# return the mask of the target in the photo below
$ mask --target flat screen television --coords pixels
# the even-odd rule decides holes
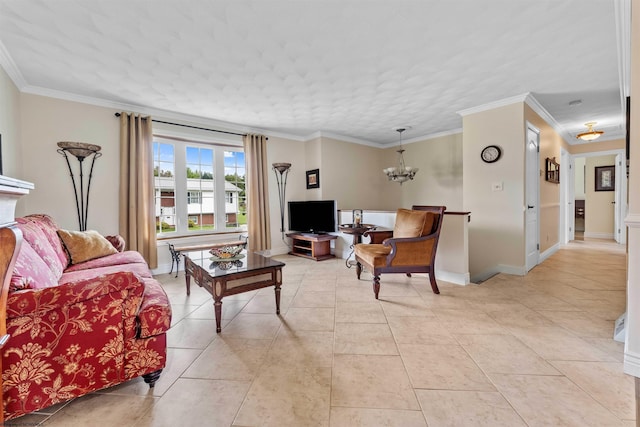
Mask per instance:
[[[315,200],[313,201],[288,201],[288,208],[289,230],[297,232],[319,234],[336,231],[336,204],[335,200]]]

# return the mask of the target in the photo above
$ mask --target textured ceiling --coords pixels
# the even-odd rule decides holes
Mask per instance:
[[[614,0],[391,1],[343,0],[332,1],[76,0],[0,0],[0,41],[4,48],[4,66],[23,89],[33,93],[56,91],[79,96],[207,118],[302,137],[318,132],[341,135],[381,145],[397,143],[397,134],[391,128],[402,125],[413,126],[402,137],[408,139],[462,128],[462,117],[456,112],[530,92],[569,135],[583,130],[586,121],[595,121],[608,139],[623,136],[623,113],[620,93]],[[580,106],[569,107],[570,100],[582,99]]]

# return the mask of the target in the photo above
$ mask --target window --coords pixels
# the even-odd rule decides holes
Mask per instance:
[[[188,191],[187,194],[187,199],[188,197],[187,203],[190,204],[201,204],[202,202],[202,192],[200,191]]]
[[[226,194],[225,211],[227,215],[226,222],[226,228],[231,229],[240,227],[246,229],[247,219],[246,213],[245,170],[245,161],[244,152],[240,151],[233,151],[225,150],[224,155],[225,180]]]
[[[244,155],[241,146],[231,147],[178,139],[154,137],[153,149],[155,197],[157,232],[159,236],[172,236],[224,231],[246,230],[245,174]]]
[[[159,234],[171,232],[174,232],[176,228],[175,193],[175,157],[174,146],[170,144],[154,142],[153,147],[154,171],[155,202],[156,229]]]

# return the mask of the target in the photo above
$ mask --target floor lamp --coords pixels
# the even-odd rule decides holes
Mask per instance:
[[[277,183],[278,187],[279,200],[280,204],[281,226],[282,239],[284,240],[284,218],[285,198],[285,194],[287,178],[291,165],[291,163],[273,163],[273,168]]]
[[[57,142],[59,149],[56,151],[63,156],[67,163],[72,181],[75,197],[80,231],[86,231],[87,223],[88,205],[90,188],[93,168],[96,159],[103,155],[100,153],[101,147],[97,145],[78,142]],[[79,191],[71,164],[67,153],[76,157],[79,163]],[[93,156],[89,173],[85,192],[83,166],[83,162],[85,158]]]

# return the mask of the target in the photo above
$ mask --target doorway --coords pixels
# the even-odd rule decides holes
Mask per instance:
[[[566,206],[563,243],[573,240],[582,240],[586,238],[613,240],[621,244],[626,243],[626,235],[622,226],[626,212],[626,174],[623,166],[624,150],[610,150],[610,151],[575,154],[567,156],[571,178],[567,180],[568,184],[560,189],[565,196],[565,201],[562,206]],[[608,185],[603,188],[601,180],[607,179]]]

